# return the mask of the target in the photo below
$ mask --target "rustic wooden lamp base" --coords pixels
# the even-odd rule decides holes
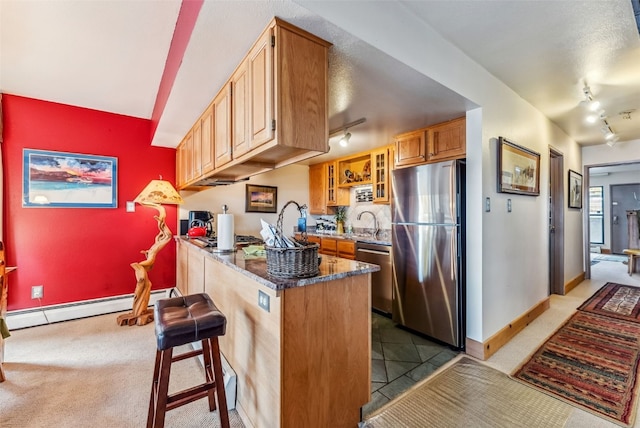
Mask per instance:
[[[136,325],[140,326],[148,324],[154,320],[154,314],[152,309],[147,309],[143,314],[137,315],[130,313],[120,315],[117,319],[118,326],[129,326]]]
[[[158,222],[158,226],[159,232],[155,239],[154,243],[150,249],[145,251],[141,251],[146,257],[145,261],[133,263],[130,265],[134,269],[137,281],[134,296],[132,312],[118,316],[117,321],[120,326],[129,326],[136,325],[141,326],[152,322],[154,318],[153,310],[148,308],[152,284],[148,276],[148,271],[153,267],[158,252],[171,240],[172,236],[171,232],[165,222],[166,216],[166,211],[162,205],[153,203],[139,202],[143,205],[157,209],[159,214],[155,217]]]

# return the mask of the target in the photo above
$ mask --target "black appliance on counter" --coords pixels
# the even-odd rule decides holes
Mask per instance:
[[[189,211],[189,217],[186,225],[186,229],[183,234],[183,225],[181,220],[181,235],[186,235],[189,228],[196,226],[204,225],[207,230],[206,236],[213,236],[214,232],[213,225],[214,217],[212,213],[208,211]]]

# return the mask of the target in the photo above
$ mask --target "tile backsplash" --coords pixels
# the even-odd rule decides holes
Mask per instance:
[[[374,225],[374,221],[372,216],[368,214],[363,215],[361,220],[357,220],[358,214],[364,211],[370,211],[375,214],[378,223],[378,227],[381,231],[391,229],[391,212],[390,205],[380,204],[374,204],[370,202],[356,202],[356,189],[350,189],[350,204],[347,208],[345,227],[346,230],[350,225],[354,230],[369,229],[373,229]],[[333,215],[310,215],[308,218],[308,225],[313,226],[321,223],[335,225],[335,220]]]

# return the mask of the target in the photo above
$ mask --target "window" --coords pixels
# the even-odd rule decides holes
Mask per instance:
[[[593,186],[589,188],[589,210],[590,232],[590,244],[604,244],[604,213],[603,209],[604,205],[604,201],[603,186]]]

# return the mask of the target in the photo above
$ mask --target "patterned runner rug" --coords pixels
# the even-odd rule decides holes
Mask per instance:
[[[514,378],[623,426],[632,426],[635,418],[638,392],[637,376],[639,367],[640,347],[640,322],[628,321],[579,310],[535,352],[531,358],[512,374]]]
[[[619,319],[630,321],[640,322],[640,288],[631,286],[614,283],[607,283],[590,298],[577,309],[584,311],[613,317]]]

